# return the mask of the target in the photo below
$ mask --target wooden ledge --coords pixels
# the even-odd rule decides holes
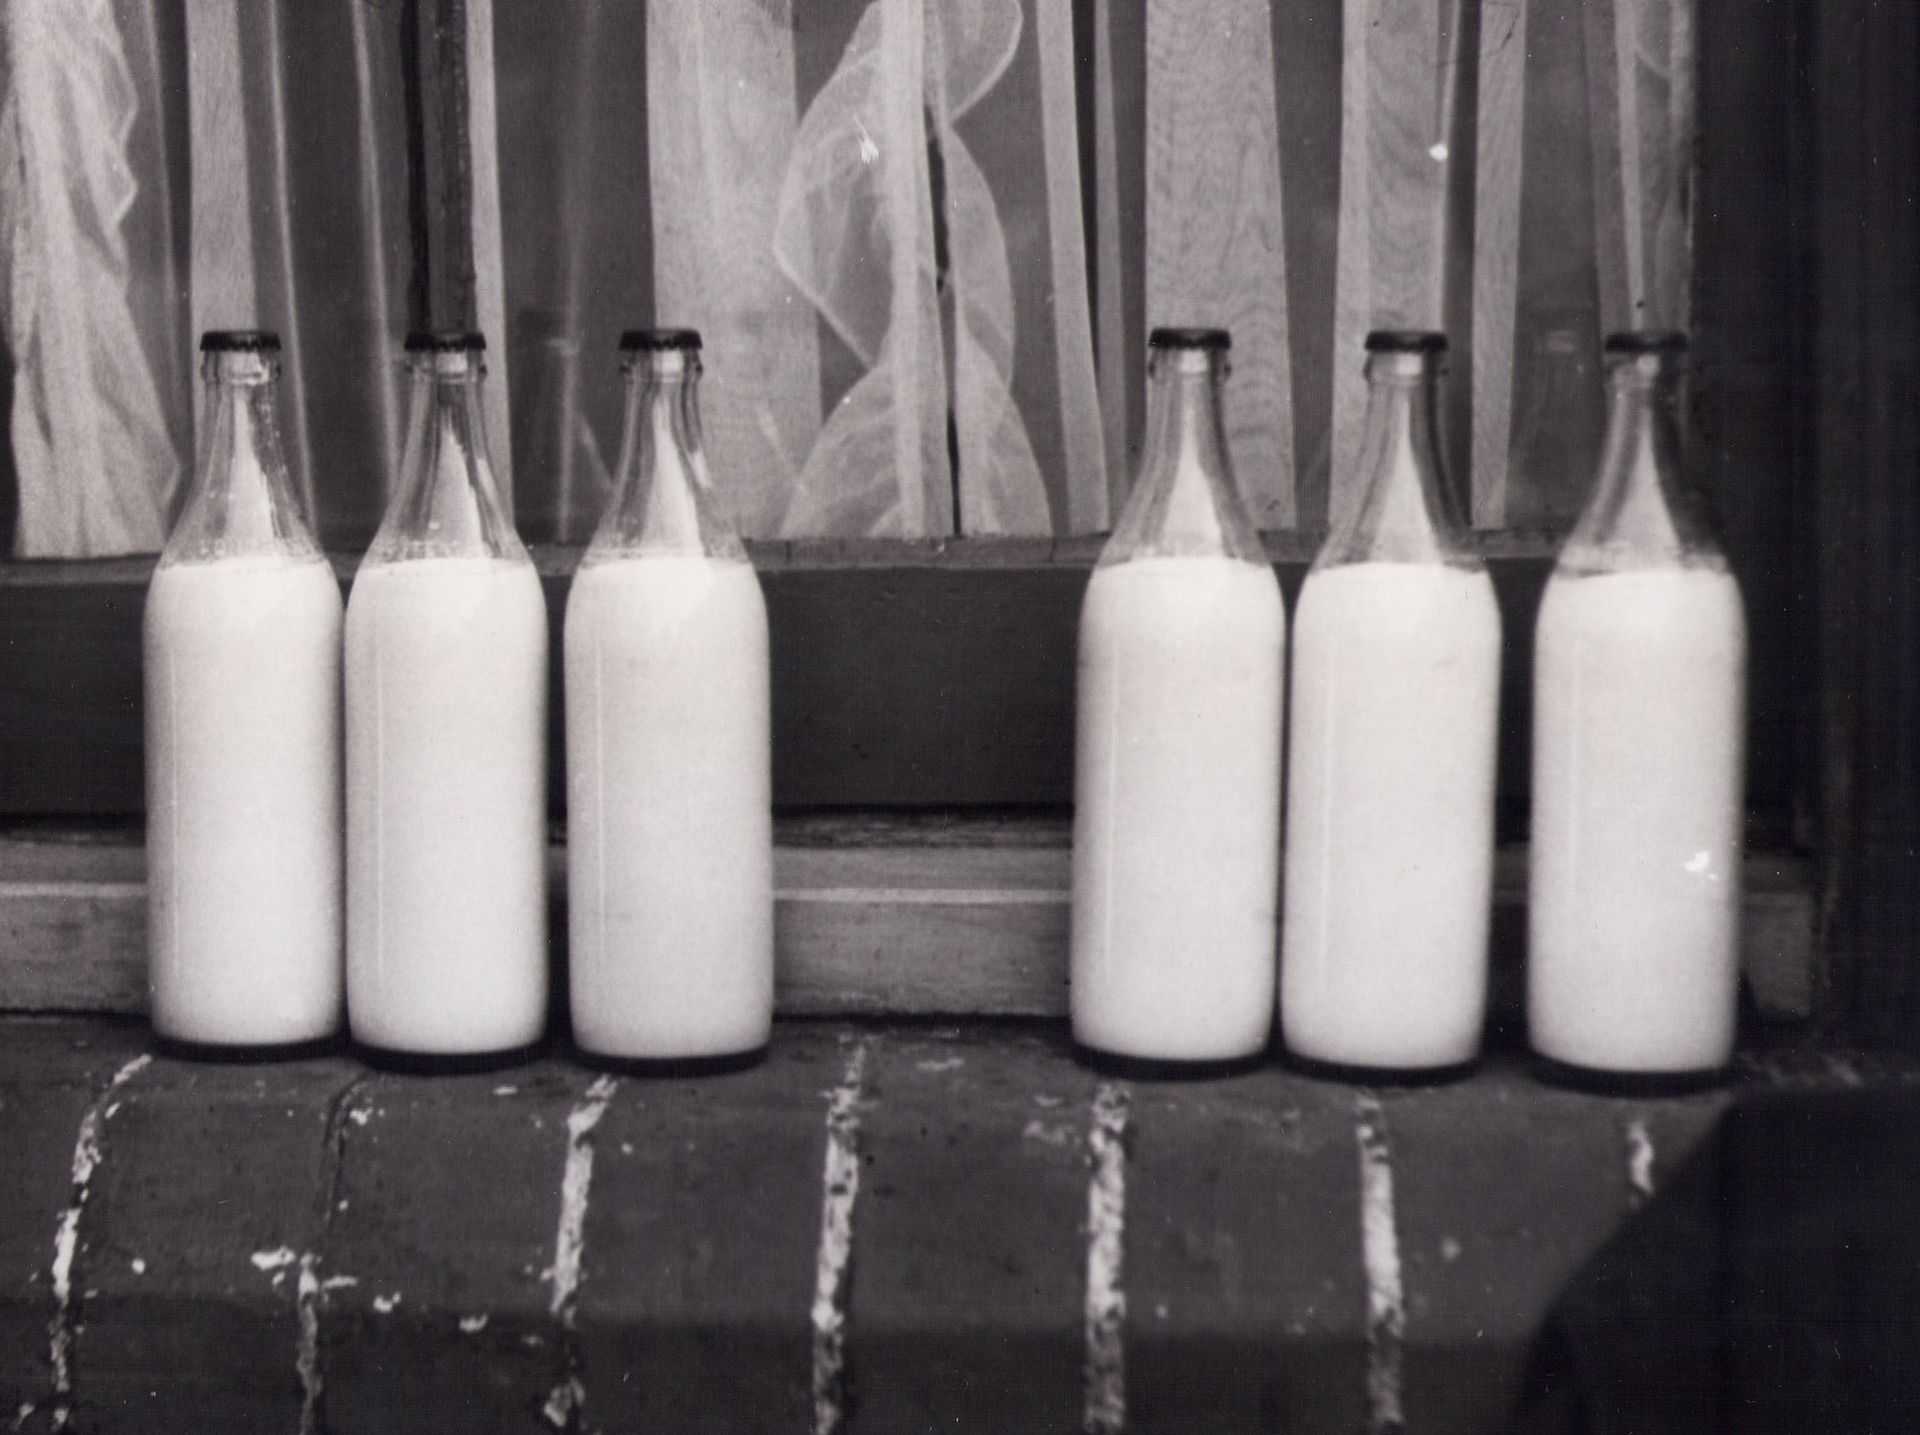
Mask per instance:
[[[864,1015],[1060,1017],[1066,1013],[1069,827],[1062,817],[867,815],[788,818],[777,824],[775,862],[779,1008],[786,1015]],[[0,835],[0,1010],[140,1013],[145,1005],[145,857],[136,835],[122,833]],[[1756,1009],[1771,1019],[1804,1018],[1812,1013],[1814,907],[1809,866],[1796,858],[1756,855],[1747,860],[1742,956]],[[1525,917],[1525,850],[1512,847],[1497,862],[1494,922],[1494,1020],[1511,1026],[1520,1009]],[[550,853],[551,922],[557,957],[565,952],[564,845]]]

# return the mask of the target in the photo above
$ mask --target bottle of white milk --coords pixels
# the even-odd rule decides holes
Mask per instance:
[[[1150,340],[1148,429],[1138,478],[1089,583],[1080,620],[1071,935],[1071,1011],[1075,1041],[1096,1052],[1159,1061],[1221,1061],[1257,1053],[1269,1041],[1274,1001],[1280,757],[1285,628],[1281,590],[1231,479],[1219,407],[1229,337],[1221,330],[1156,330]]]
[[[573,582],[565,623],[571,1015],[575,1041],[586,1052],[621,1059],[700,1059],[752,1052],[769,1041],[774,983],[768,631],[762,592],[742,543],[721,516],[701,446],[696,396],[700,340],[692,330],[648,330],[622,336],[628,385],[624,442],[611,500]]]
[[[301,512],[279,445],[275,407],[279,340],[265,331],[213,331],[201,339],[206,397],[200,457],[181,513],[157,565],[143,613],[151,1011],[156,1033],[176,1041],[224,1047],[285,1045],[323,1038],[338,1030],[341,1013],[340,589]]]
[[[1732,1053],[1738,985],[1738,925],[1741,891],[1746,632],[1743,602],[1701,495],[1682,481],[1677,391],[1687,341],[1680,334],[1632,333],[1608,338],[1610,417],[1596,488],[1546,587],[1536,634],[1528,995],[1530,1040],[1540,1054],[1569,1064],[1614,1073],[1674,1074],[1718,1068]]]
[[[476,334],[437,334],[409,338],[410,410],[399,480],[381,527],[353,583],[346,618],[348,881],[348,1014],[354,1039],[388,1051],[429,1056],[483,1055],[525,1046],[544,1031],[548,982],[545,891],[547,622],[540,582],[497,491],[482,422],[483,339]]]
[[[1435,434],[1435,388],[1446,340],[1439,333],[1371,333],[1366,340],[1369,396],[1360,456],[1360,497],[1317,555],[1303,589],[1294,625],[1280,1020],[1286,1047],[1301,1057],[1355,1067],[1418,1070],[1460,1065],[1478,1054],[1485,1008],[1501,627],[1491,580],[1466,542],[1454,495],[1444,480]]]

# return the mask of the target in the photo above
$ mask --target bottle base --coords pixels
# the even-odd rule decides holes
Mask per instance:
[[[298,1061],[343,1055],[349,1048],[345,1034],[337,1031],[323,1035],[273,1042],[237,1042],[215,1041],[164,1034],[156,1029],[153,1035],[154,1051],[162,1057],[206,1065],[243,1065]]]
[[[376,1045],[356,1040],[351,1049],[367,1066],[377,1071],[399,1074],[426,1075],[484,1074],[525,1065],[542,1055],[546,1045],[544,1038],[513,1047],[470,1052],[420,1052]]]
[[[1110,1051],[1075,1041],[1074,1055],[1087,1068],[1099,1074],[1117,1079],[1149,1081],[1197,1081],[1245,1075],[1268,1066],[1271,1058],[1270,1049],[1265,1047],[1238,1056],[1187,1058],[1150,1057]]]
[[[1659,1070],[1620,1070],[1569,1063],[1533,1050],[1528,1056],[1533,1075],[1544,1084],[1595,1095],[1629,1097],[1661,1097],[1691,1095],[1711,1091],[1728,1084],[1730,1068],[1725,1063],[1713,1066]]]
[[[1472,1075],[1479,1067],[1481,1058],[1478,1052],[1463,1059],[1444,1063],[1415,1065],[1359,1064],[1325,1060],[1287,1051],[1282,1054],[1282,1064],[1295,1074],[1351,1086],[1398,1087],[1423,1087],[1449,1085]]]
[[[629,1056],[597,1052],[581,1047],[575,1048],[579,1062],[590,1069],[608,1074],[645,1079],[692,1078],[730,1074],[749,1070],[762,1064],[770,1052],[770,1041],[753,1047],[731,1052],[682,1056]]]

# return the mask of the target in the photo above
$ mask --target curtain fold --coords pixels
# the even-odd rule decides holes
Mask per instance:
[[[707,442],[737,521],[753,537],[1082,535],[1110,523],[1140,424],[1140,354],[1148,323],[1225,323],[1236,337],[1226,416],[1239,481],[1262,527],[1317,532],[1349,504],[1361,406],[1360,335],[1375,325],[1445,326],[1455,342],[1444,421],[1480,527],[1556,531],[1578,510],[1600,441],[1599,337],[1624,324],[1685,325],[1690,313],[1695,0],[1434,0],[1223,0],[1203,6],[1106,0],[388,0],[6,0],[0,146],[0,257],[14,388],[8,428],[17,494],[14,552],[43,557],[154,550],[192,458],[196,331],[271,326],[284,336],[286,449],[326,542],[349,549],[367,541],[383,510],[401,427],[398,340],[423,315],[480,324],[493,344],[490,427],[523,533],[535,541],[585,539],[603,506],[620,433],[619,329],[649,322],[696,325],[707,335]]]

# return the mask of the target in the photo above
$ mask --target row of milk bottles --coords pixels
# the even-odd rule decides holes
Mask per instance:
[[[1268,1045],[1277,995],[1284,1043],[1298,1056],[1351,1068],[1445,1069],[1478,1053],[1485,1006],[1501,636],[1496,598],[1443,480],[1433,427],[1439,334],[1371,334],[1359,498],[1312,564],[1293,624],[1290,716],[1283,701],[1289,642],[1280,589],[1232,484],[1219,415],[1228,336],[1209,329],[1153,334],[1149,426],[1141,474],[1089,584],[1081,621],[1071,940],[1073,1033],[1090,1050],[1162,1061],[1232,1061]],[[354,1038],[371,1047],[433,1056],[503,1052],[535,1041],[546,1027],[546,612],[539,580],[496,491],[480,419],[481,340],[469,334],[410,339],[411,400],[400,482],[346,604],[292,494],[276,433],[272,335],[209,333],[204,457],[149,591],[145,626],[152,1010],[159,1034],[190,1043],[276,1046],[332,1034],[345,1004]],[[1736,1005],[1745,637],[1740,595],[1698,496],[1681,484],[1675,404],[1681,337],[1637,333],[1610,338],[1610,423],[1597,486],[1548,583],[1537,626],[1528,999],[1531,1042],[1549,1058],[1602,1071],[1671,1072],[1717,1067],[1730,1054]],[[628,404],[614,495],[574,580],[565,621],[571,1020],[584,1050],[614,1058],[705,1058],[754,1050],[769,1038],[773,982],[767,623],[759,585],[738,538],[718,519],[695,410],[698,337],[685,330],[627,334]],[[1284,901],[1281,868],[1282,730],[1287,734]]]
[[[1461,1066],[1479,1053],[1486,1002],[1502,632],[1495,593],[1442,475],[1434,417],[1441,334],[1372,333],[1358,501],[1335,525],[1308,573],[1292,626],[1290,686],[1283,595],[1230,477],[1219,408],[1229,336],[1218,330],[1156,330],[1151,339],[1149,412],[1142,471],[1088,586],[1080,628],[1070,987],[1075,1040],[1096,1052],[1159,1062],[1232,1061],[1269,1044],[1277,995],[1282,1039],[1294,1056],[1336,1067],[1415,1072]],[[1700,496],[1682,484],[1677,398],[1683,336],[1637,332],[1609,338],[1609,425],[1596,487],[1547,584],[1536,628],[1527,1002],[1531,1045],[1550,1060],[1608,1073],[1673,1074],[1717,1068],[1731,1055],[1737,1003],[1746,637],[1741,597]],[[1287,739],[1282,877],[1282,729]]]
[[[276,337],[251,331],[210,333],[201,341],[207,393],[202,460],[150,586],[145,615],[151,1012],[161,1037],[211,1046],[283,1046],[336,1033],[344,1004],[354,1038],[372,1048],[428,1056],[488,1055],[534,1043],[547,1024],[547,613],[539,578],[496,488],[481,422],[482,339],[466,333],[409,338],[410,408],[398,486],[346,603],[292,492],[275,425]],[[628,388],[624,443],[612,499],[574,581],[565,619],[571,1016],[578,1044],[612,1058],[703,1058],[753,1051],[769,1039],[773,981],[767,624],[761,591],[742,544],[717,517],[694,407],[699,336],[657,329],[623,336]]]

